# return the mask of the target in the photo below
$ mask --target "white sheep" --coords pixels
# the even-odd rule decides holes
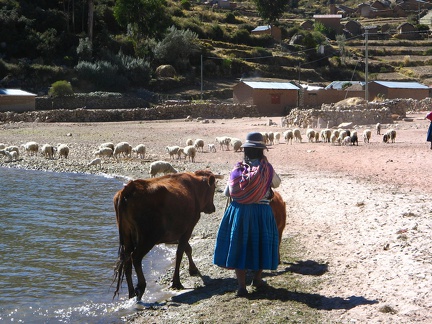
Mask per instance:
[[[179,159],[181,160],[181,156],[184,155],[185,155],[185,159],[186,157],[186,156],[184,152],[184,148],[182,148],[180,147],[177,152],[178,158]]]
[[[344,139],[347,135],[347,131],[345,130],[341,130],[340,132],[337,140],[340,145],[342,145],[342,143]]]
[[[347,145],[352,143],[351,136],[347,136],[349,135],[345,136],[342,140],[341,145]]]
[[[370,142],[371,134],[372,133],[370,129],[365,129],[363,132],[363,137],[365,144],[366,142],[368,143]]]
[[[294,135],[293,130],[287,130],[283,133],[286,144],[288,144],[290,142],[292,144],[294,137]]]
[[[376,134],[379,135],[381,134],[381,125],[382,124],[378,123],[376,125]]]
[[[167,145],[166,150],[170,156],[170,158],[172,158],[173,159],[175,155],[178,155],[178,159],[179,158],[181,154],[178,154],[178,152],[180,148],[179,146],[168,146]]]
[[[41,153],[45,158],[52,159],[54,158],[55,150],[55,149],[52,145],[48,144],[44,144],[41,148]]]
[[[268,144],[269,142],[269,134],[266,132],[261,132],[261,135],[262,133],[264,143]]]
[[[313,129],[307,129],[306,134],[306,136],[309,142],[313,142],[315,139],[315,130]]]
[[[59,156],[59,158],[61,158],[63,157],[67,159],[69,154],[70,149],[69,148],[67,144],[59,144],[57,147],[57,152]]]
[[[116,159],[117,159],[119,154],[121,153],[122,155],[126,157],[131,157],[132,147],[129,143],[125,142],[121,142],[117,144],[116,144],[114,148],[113,154]]]
[[[31,141],[26,143],[25,143],[21,145],[24,149],[28,155],[37,155],[37,154],[39,150],[39,145],[37,142]]]
[[[301,142],[300,143],[302,142],[302,138],[300,129],[299,128],[295,128],[293,131],[294,136],[294,140],[297,142]]]
[[[87,166],[99,166],[97,167],[101,168],[101,160],[100,158],[96,158],[94,159],[87,164]]]
[[[140,157],[142,160],[145,156],[146,150],[146,148],[144,144],[138,144],[138,145],[133,148],[132,147],[132,152],[136,153],[137,157]]]
[[[383,136],[383,142],[388,143],[388,142],[395,143],[396,134],[396,130],[392,129],[389,129]]]
[[[16,151],[8,151],[4,149],[2,149],[1,151],[0,149],[0,154],[6,156],[8,158],[8,162],[16,161],[17,160],[19,155],[18,154]]]
[[[241,151],[242,151],[242,147],[241,147],[243,143],[242,142],[240,139],[236,138],[231,138],[230,144],[233,148],[234,152]]]
[[[193,140],[189,138],[189,139],[186,140],[186,146],[194,145],[193,144]]]
[[[187,156],[189,161],[195,162],[195,158],[197,150],[195,147],[196,146],[190,145],[192,146],[187,146],[183,149],[185,157],[186,156]]]
[[[278,145],[280,142],[281,133],[279,132],[275,132],[274,135],[275,141]]]
[[[194,143],[194,145],[198,152],[201,147],[201,152],[203,152],[204,144],[204,140],[200,139],[196,139]]]
[[[324,143],[329,143],[331,141],[331,137],[332,131],[330,129],[326,128],[326,129],[321,130],[320,134],[322,139]]]
[[[214,152],[215,153],[216,151],[216,149],[215,144],[211,143],[210,143],[208,144],[208,148],[210,152]]]
[[[267,135],[269,145],[274,145],[274,132],[268,132]]]
[[[96,151],[94,152],[94,156],[99,157],[106,157],[110,158],[113,157],[113,149],[112,149],[109,147],[101,147]]]
[[[150,164],[149,174],[150,172],[151,177],[155,177],[157,175],[155,174],[162,173],[166,174],[169,173],[175,173],[179,172],[168,162],[164,161],[155,161]]]
[[[114,143],[110,142],[107,142],[105,143],[100,144],[99,148],[107,147],[112,149],[113,152],[115,147]]]
[[[220,150],[224,150],[224,145],[228,151],[229,150],[229,146],[231,139],[232,138],[225,136],[221,136],[223,137],[217,137],[215,138],[215,142],[219,144],[220,148]]]

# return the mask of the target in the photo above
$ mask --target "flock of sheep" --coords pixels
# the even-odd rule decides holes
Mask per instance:
[[[57,156],[60,159],[67,159],[70,151],[68,144],[59,144],[55,146],[48,144],[39,145],[37,142],[32,141],[23,144],[19,147],[14,145],[10,146],[0,143],[0,154],[6,157],[8,162],[17,161],[20,157],[20,149],[29,156],[40,155],[48,159],[53,159]],[[146,146],[143,144],[139,144],[133,147],[127,142],[120,142],[116,144],[111,142],[101,143],[96,150],[92,152],[93,158],[86,166],[97,166],[101,167],[102,159],[108,159],[112,158],[116,160],[123,158],[132,158],[135,153],[137,158],[144,159],[146,154]],[[359,135],[356,130],[352,131],[344,129],[324,129],[320,131],[316,131],[313,129],[307,129],[305,135],[308,142],[320,142],[342,145],[358,145]],[[203,139],[198,138],[194,140],[187,139],[184,146],[174,145],[165,147],[166,151],[171,161],[175,159],[179,160],[188,158],[188,162],[195,162],[195,158],[198,152],[204,152],[205,143]],[[286,130],[282,132],[277,131],[273,132],[261,132],[267,145],[279,144],[282,137],[286,144],[292,144],[293,141],[301,143],[303,139],[300,128],[295,128]],[[226,136],[215,137],[215,143],[207,143],[208,152],[213,153],[218,149],[223,151],[232,149],[235,152],[241,151],[242,141],[238,138]],[[176,173],[177,171],[170,162],[162,160],[157,160],[150,164],[149,173],[153,178],[159,173]],[[396,130],[390,129],[383,136],[383,142],[390,143],[394,143],[396,136]],[[369,143],[372,133],[372,129],[365,129],[362,134],[363,139],[365,143]],[[381,126],[378,122],[376,126],[376,134],[381,135]]]
[[[321,141],[325,143],[329,143],[341,145],[358,145],[359,135],[356,130],[351,131],[346,129],[331,129],[327,128],[320,131],[316,131],[310,128],[306,130],[306,137],[308,142],[317,142]],[[286,144],[291,144],[294,142],[302,142],[303,139],[299,128],[294,128],[293,130],[289,129],[283,132],[283,137],[285,140]],[[396,130],[390,128],[383,136],[383,142],[388,143],[394,143],[396,138]],[[372,130],[370,128],[363,130],[362,135],[364,143],[369,143],[372,135]],[[377,135],[381,135],[381,124],[377,123],[375,127]]]

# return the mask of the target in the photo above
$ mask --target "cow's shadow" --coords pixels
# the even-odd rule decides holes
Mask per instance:
[[[275,288],[270,285],[262,289],[251,293],[246,297],[251,300],[266,299],[271,300],[290,301],[303,303],[309,307],[319,310],[351,309],[360,305],[369,305],[378,303],[378,300],[370,300],[362,296],[351,296],[347,298],[337,297],[329,297],[318,294],[295,291],[291,291],[285,288]],[[228,293],[234,293],[237,288],[237,280],[234,278],[222,278],[214,279],[204,275],[202,278],[204,285],[195,289],[176,296],[172,297],[172,303],[192,304],[201,300],[210,298],[215,295],[222,295]],[[268,277],[275,276],[290,272],[306,275],[318,276],[322,275],[328,271],[328,266],[311,260],[297,261],[293,263],[282,263],[290,265],[284,268],[280,266],[277,271],[262,274]]]

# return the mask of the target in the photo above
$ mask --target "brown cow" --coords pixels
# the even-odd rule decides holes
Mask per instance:
[[[282,234],[284,229],[286,225],[286,203],[284,202],[282,197],[278,192],[274,191],[274,195],[270,203],[275,219],[277,225],[279,238],[279,251],[282,238]],[[279,254],[279,263],[280,261],[280,252]]]
[[[124,277],[126,277],[128,288],[129,298],[137,297],[137,301],[141,300],[146,287],[146,283],[141,264],[143,258],[156,244],[165,243],[178,243],[176,254],[175,269],[172,282],[172,288],[183,289],[179,275],[179,269],[184,251],[189,259],[189,274],[194,275],[199,273],[197,268],[192,259],[192,249],[189,242],[192,232],[200,217],[201,212],[208,214],[215,212],[215,207],[213,201],[216,184],[216,179],[222,176],[215,176],[211,171],[201,170],[194,172],[187,172],[172,174],[150,179],[141,179],[130,181],[114,195],[114,205],[119,233],[119,249],[114,281],[117,279],[117,285],[114,297],[119,294],[119,290]],[[134,267],[138,281],[137,287],[133,288],[132,275],[132,264]]]

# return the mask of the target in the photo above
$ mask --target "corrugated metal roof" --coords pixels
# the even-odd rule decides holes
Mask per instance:
[[[36,96],[36,94],[35,94],[18,89],[8,89],[0,88],[0,95],[6,95],[23,96]]]
[[[265,31],[271,29],[271,26],[270,25],[267,25],[263,26],[258,26],[254,29],[252,30],[253,32],[256,31],[254,32],[259,31]]]
[[[393,88],[414,89],[429,89],[427,86],[417,82],[407,82],[387,81],[373,81],[376,83],[389,88]]]
[[[293,84],[288,82],[269,82],[249,81],[243,81],[243,83],[254,89],[272,89],[277,90],[275,89],[282,90],[299,90],[299,88]]]

